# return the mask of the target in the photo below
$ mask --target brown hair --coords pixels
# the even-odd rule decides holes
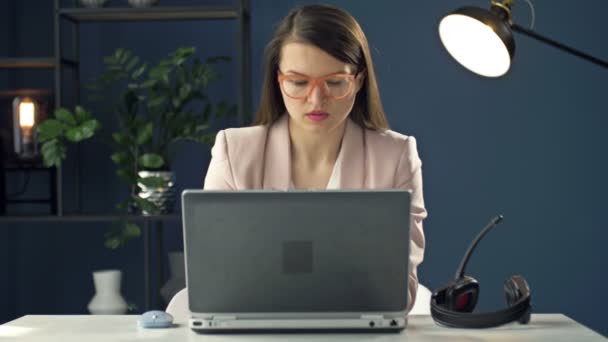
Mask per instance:
[[[388,129],[388,124],[383,109],[377,84],[367,39],[362,29],[353,16],[347,12],[336,7],[325,5],[307,5],[293,10],[280,22],[271,41],[266,45],[264,60],[264,79],[260,102],[256,115],[255,125],[265,125],[273,122],[286,111],[277,79],[278,68],[281,50],[286,43],[295,41],[311,44],[321,49],[340,61],[357,66],[356,72],[365,72],[362,88],[357,94],[353,108],[350,114],[351,119],[362,127],[378,130]]]

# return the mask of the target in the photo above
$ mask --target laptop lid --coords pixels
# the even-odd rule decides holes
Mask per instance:
[[[337,314],[357,315],[368,313],[391,313],[403,316],[407,306],[409,241],[410,193],[404,190],[318,191],[219,191],[187,190],[182,194],[184,239],[189,306],[191,313],[211,316],[224,314],[249,316],[263,314],[265,318],[284,315]]]

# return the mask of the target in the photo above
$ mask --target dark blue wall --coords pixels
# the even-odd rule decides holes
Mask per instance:
[[[601,310],[608,302],[601,294],[607,281],[605,242],[607,238],[605,219],[608,164],[605,157],[606,145],[600,135],[608,124],[606,101],[608,71],[520,35],[516,35],[516,57],[509,75],[493,80],[477,77],[456,64],[440,46],[436,27],[441,16],[461,5],[488,6],[485,0],[397,2],[393,1],[359,2],[336,0],[327,2],[347,9],[359,20],[370,41],[384,105],[393,130],[416,136],[424,166],[425,194],[429,217],[425,222],[427,245],[425,261],[419,271],[421,282],[433,289],[450,278],[470,240],[493,214],[504,213],[505,221],[487,236],[474,255],[467,271],[482,283],[481,309],[494,309],[503,306],[502,281],[512,274],[521,273],[530,281],[535,312],[561,312],[607,335],[608,322]],[[108,225],[70,223],[65,225],[35,224],[3,225],[0,229],[2,256],[8,257],[0,268],[0,276],[13,293],[0,292],[0,321],[31,313],[84,313],[93,291],[90,272],[96,268],[119,267],[126,272],[122,291],[129,300],[142,306],[142,249],[141,240],[118,252],[106,251],[101,242]],[[101,58],[122,45],[150,59],[161,57],[176,47],[188,44],[197,46],[203,57],[220,54],[234,56],[236,26],[232,22],[178,23],[85,24],[81,33],[82,77],[84,82],[102,69]],[[536,31],[603,58],[608,58],[604,13],[608,12],[607,1],[589,0],[577,6],[569,2],[536,2]],[[90,211],[107,211],[125,192],[113,176],[113,166],[106,156],[110,150],[97,142],[83,145],[83,207]],[[292,7],[309,1],[288,1],[254,0],[252,6],[253,103],[258,103],[262,52],[276,22]],[[209,159],[209,148],[195,145],[177,145],[175,168],[182,188],[200,187]],[[225,76],[213,93],[219,98],[231,99],[236,93],[236,76],[233,63],[221,69]],[[49,7],[32,13],[19,5],[19,19],[37,15],[35,22],[50,22],[51,10],[47,1],[21,1]],[[166,250],[181,249],[181,234],[179,225],[167,225],[164,236]],[[531,17],[523,1],[516,6],[514,20],[524,27]],[[106,127],[114,125],[110,114],[98,113]],[[32,37],[28,27],[20,27],[20,37]],[[46,31],[41,39],[52,39]]]

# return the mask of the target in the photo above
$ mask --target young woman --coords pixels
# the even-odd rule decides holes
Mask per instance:
[[[279,25],[265,52],[265,75],[260,103],[254,127],[221,130],[217,135],[204,186],[207,190],[279,189],[407,189],[412,191],[409,291],[410,309],[415,300],[417,285],[417,267],[423,259],[424,239],[422,221],[426,216],[422,188],[421,162],[417,152],[415,139],[390,130],[383,111],[367,40],[357,21],[348,13],[338,8],[322,5],[309,5],[291,11]]]

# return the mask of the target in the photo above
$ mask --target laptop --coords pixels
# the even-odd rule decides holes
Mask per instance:
[[[182,200],[186,277],[189,298],[190,328],[198,332],[259,331],[264,330],[321,330],[378,331],[401,330],[407,326],[406,311],[408,301],[410,193],[405,190],[307,191],[221,191],[187,190],[182,193]]]

